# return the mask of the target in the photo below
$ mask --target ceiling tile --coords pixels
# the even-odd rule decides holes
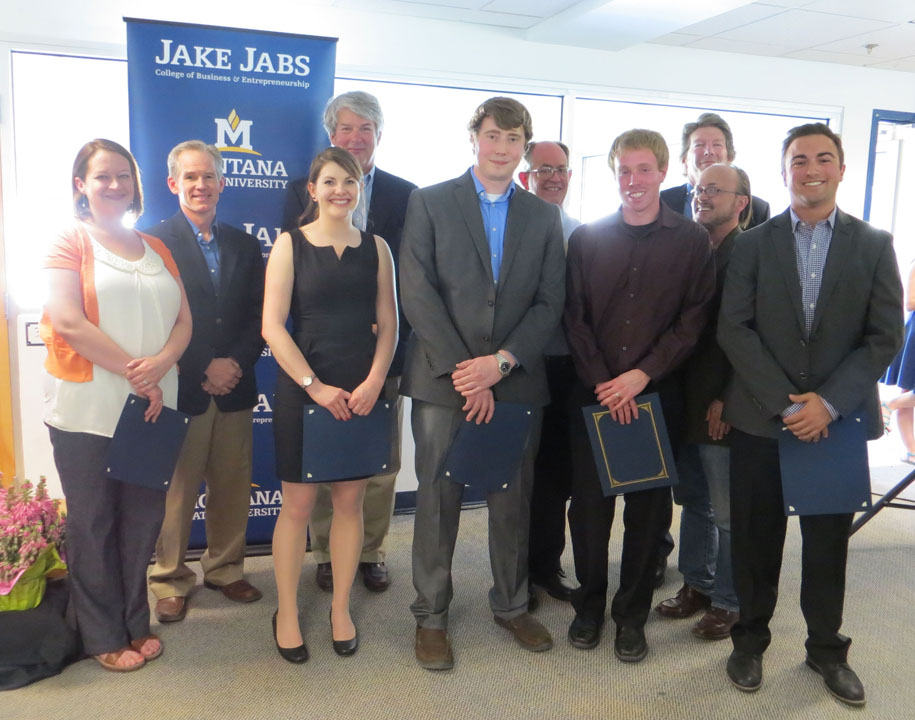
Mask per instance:
[[[665,45],[680,46],[698,40],[702,36],[674,32],[658,37],[651,41],[652,43]]]
[[[887,27],[887,23],[871,20],[865,20],[803,10],[790,10],[753,23],[721,33],[718,37],[732,40],[787,45],[797,48],[815,46]]]
[[[758,55],[765,56],[781,56],[798,48],[785,45],[772,45],[759,42],[740,41],[717,37],[705,37],[688,44],[686,47],[718,51]]]
[[[875,59],[892,59],[908,57],[915,51],[915,24],[905,23],[823,44],[817,45],[815,49],[831,52],[849,53],[855,55],[867,55],[864,45],[876,43],[877,47],[872,49],[870,56]]]
[[[793,8],[804,7],[816,1],[814,0],[760,0],[762,1],[754,4],[774,6],[785,8]]]
[[[784,12],[784,8],[763,5],[756,3],[752,3],[721,14],[682,28],[682,32],[697,35],[714,35],[729,30]]]
[[[874,59],[852,54],[833,52],[827,52],[815,49],[802,49],[787,54],[784,56],[793,59],[821,62],[837,63],[851,65],[865,66],[873,63]]]
[[[507,13],[544,18],[551,17],[564,10],[577,4],[580,0],[484,0],[481,9],[487,11]]]
[[[896,23],[900,23],[915,19],[915,4],[909,0],[816,0],[804,7],[805,10],[816,11],[859,18],[864,18]]]
[[[870,66],[875,68],[889,70],[900,70],[915,73],[915,56],[912,57],[878,63]]]

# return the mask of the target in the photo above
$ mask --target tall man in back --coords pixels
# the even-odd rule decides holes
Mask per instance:
[[[364,187],[353,215],[353,223],[360,229],[381,236],[390,247],[396,270],[399,262],[400,243],[409,195],[417,186],[375,166],[375,153],[382,134],[384,119],[378,99],[366,92],[352,91],[334,97],[326,107],[323,120],[331,145],[346,149],[356,157],[363,169]],[[389,587],[390,577],[385,561],[384,542],[388,532],[394,507],[396,477],[400,467],[402,404],[398,390],[410,328],[401,312],[400,323],[400,338],[383,393],[385,397],[395,402],[396,412],[391,442],[392,454],[387,473],[372,477],[367,484],[363,507],[364,538],[359,567],[365,585],[370,591],[383,592]],[[330,591],[333,586],[329,550],[329,537],[332,509],[328,487],[322,486],[319,490],[310,521],[311,548],[316,564],[316,582],[323,590]],[[307,177],[290,183],[284,214],[283,229],[287,231],[295,227],[307,204]]]
[[[836,192],[845,170],[841,139],[825,124],[815,123],[793,128],[782,143],[782,174],[792,203],[787,211],[741,237],[731,256],[722,299],[718,338],[735,371],[725,396],[724,420],[731,424],[731,520],[733,569],[741,616],[731,633],[734,649],[727,663],[727,677],[741,691],[755,691],[762,684],[762,655],[771,641],[769,624],[775,609],[787,520],[784,511],[778,443],[779,433],[790,432],[803,442],[817,442],[829,436],[830,424],[857,411],[865,414],[867,435],[872,440],[884,433],[876,384],[902,342],[902,290],[891,236],[837,209]],[[850,639],[841,633],[848,542],[853,513],[802,516],[801,607],[807,625],[806,664],[822,676],[827,689],[842,702],[859,706],[865,702],[863,685],[846,661]]]
[[[569,241],[566,308],[562,320],[580,382],[571,397],[578,408],[599,403],[607,407],[614,421],[629,423],[637,410],[634,398],[644,392],[658,393],[676,458],[683,411],[679,383],[671,375],[691,352],[707,320],[707,307],[715,289],[714,266],[707,232],[660,202],[659,191],[668,167],[668,148],[662,136],[655,131],[634,129],[615,138],[608,157],[622,203],[619,212],[576,229]],[[583,650],[598,645],[606,608],[608,581],[608,545],[617,497],[604,497],[581,411],[572,412],[574,470],[569,520],[577,578],[581,585],[572,595],[576,615],[568,631],[570,643]],[[623,662],[639,662],[649,652],[643,629],[650,611],[658,546],[665,530],[668,487],[629,492],[625,495],[624,532],[619,586],[610,609],[616,626],[615,655]]]
[[[178,363],[179,371],[178,410],[193,416],[167,496],[165,517],[156,546],[156,562],[149,574],[150,589],[157,598],[155,613],[161,622],[181,621],[187,610],[187,596],[196,583],[196,574],[184,563],[200,482],[206,482],[206,523],[207,549],[201,558],[205,587],[219,590],[232,601],[249,602],[260,599],[262,593],[242,577],[252,468],[252,413],[258,398],[254,366],[264,346],[260,330],[264,288],[264,266],[259,242],[252,236],[216,220],[216,207],[224,186],[222,158],[217,148],[199,141],[187,141],[174,147],[168,157],[168,187],[178,198],[180,209],[174,216],[147,231],[166,243],[177,264],[186,289],[193,322],[191,341]]]
[[[480,104],[468,125],[475,164],[461,177],[413,192],[408,209],[400,271],[403,309],[412,325],[401,392],[412,398],[412,426],[416,449],[417,501],[413,545],[413,581],[418,595],[411,608],[416,619],[415,655],[420,666],[434,671],[452,667],[454,660],[447,632],[452,589],[451,564],[458,530],[463,487],[443,477],[443,463],[458,429],[465,422],[490,422],[497,400],[528,404],[532,412],[531,430],[518,471],[505,479],[508,488],[487,493],[490,559],[493,579],[488,601],[495,623],[509,631],[524,649],[543,652],[553,646],[549,632],[528,613],[528,576],[527,553],[532,473],[543,407],[549,399],[542,352],[558,326],[564,295],[564,258],[559,210],[513,184],[513,174],[532,135],[530,114],[517,100],[497,97]]]
[[[545,362],[551,402],[544,410],[540,443],[534,466],[534,481],[532,494],[528,560],[530,583],[546,590],[549,595],[563,601],[571,601],[572,588],[566,583],[560,560],[565,546],[566,506],[571,490],[571,451],[568,429],[569,421],[568,398],[576,377],[574,367],[562,329],[558,328],[545,351]],[[523,157],[528,169],[518,174],[522,185],[543,200],[560,207],[564,243],[567,247],[569,236],[581,223],[562,208],[568,191],[571,175],[568,146],[560,142],[530,142]],[[532,590],[530,608],[536,607],[537,599]]]

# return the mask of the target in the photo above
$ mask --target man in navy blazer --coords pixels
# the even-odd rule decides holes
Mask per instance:
[[[166,499],[166,512],[156,549],[156,563],[149,573],[150,588],[157,598],[155,612],[161,623],[183,620],[187,610],[186,598],[196,582],[196,575],[184,562],[199,485],[205,480],[207,549],[201,558],[205,587],[221,591],[230,601],[251,602],[260,599],[262,593],[243,578],[252,463],[252,413],[258,399],[254,366],[262,352],[261,319],[264,290],[264,265],[259,242],[253,236],[215,220],[217,202],[224,186],[222,157],[215,147],[196,140],[184,142],[173,148],[168,157],[168,186],[179,199],[180,211],[146,232],[162,239],[173,255],[186,290],[193,321],[192,339],[179,361],[178,410],[193,416]]]
[[[769,625],[775,609],[786,527],[777,438],[788,431],[805,443],[828,437],[831,423],[861,411],[866,417],[867,436],[873,440],[884,433],[876,384],[902,343],[902,290],[891,235],[844,213],[836,207],[836,191],[845,171],[841,139],[822,122],[792,128],[783,144],[782,172],[792,203],[787,211],[740,237],[731,256],[725,282],[717,336],[735,371],[724,398],[724,420],[731,424],[731,516],[733,572],[741,614],[731,633],[734,648],[727,664],[727,676],[738,689],[750,692],[762,684],[762,655],[771,640]],[[846,661],[850,639],[841,633],[848,539],[854,514],[802,515],[801,606],[807,627],[806,664],[822,676],[828,690],[842,702],[858,706],[865,702],[863,685]]]
[[[736,155],[731,129],[726,121],[717,113],[702,113],[697,120],[686,124],[682,130],[680,159],[688,182],[662,191],[660,197],[668,206],[687,217],[692,218],[692,199],[689,195],[703,169],[718,163],[732,163]],[[748,229],[764,222],[770,218],[770,207],[768,202],[756,196],[751,197],[751,214],[741,229]]]
[[[396,270],[399,266],[400,243],[409,196],[417,185],[375,167],[375,152],[383,131],[383,114],[377,99],[367,92],[353,91],[336,96],[327,104],[323,120],[330,142],[352,153],[360,163],[364,174],[365,190],[353,215],[353,223],[360,228],[384,238],[391,250]],[[384,392],[385,397],[395,402],[398,420],[393,424],[392,455],[388,472],[370,479],[366,488],[363,507],[364,539],[359,567],[365,585],[370,591],[381,592],[389,588],[390,578],[385,562],[384,541],[389,529],[394,507],[396,477],[400,467],[402,403],[398,394],[399,381],[402,374],[406,343],[411,328],[401,312],[399,340]],[[316,582],[326,591],[333,589],[329,550],[329,535],[332,510],[329,490],[323,485],[319,490],[310,521],[311,548],[317,565]],[[287,196],[283,222],[284,232],[296,228],[308,202],[307,177],[291,182]]]

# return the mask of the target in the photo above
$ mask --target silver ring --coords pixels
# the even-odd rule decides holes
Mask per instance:
[[[614,393],[614,397],[616,398],[620,398],[621,396],[621,394],[617,392],[618,393]]]

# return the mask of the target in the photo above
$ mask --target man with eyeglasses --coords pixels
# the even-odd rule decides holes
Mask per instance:
[[[782,488],[778,439],[787,431],[806,444],[828,438],[833,422],[862,412],[868,439],[883,436],[877,382],[901,345],[903,334],[902,289],[891,235],[844,213],[836,206],[836,194],[845,169],[841,139],[825,124],[813,123],[792,128],[782,144],[782,175],[790,197],[789,209],[741,237],[731,256],[724,287],[717,338],[733,367],[733,375],[725,393],[724,421],[730,423],[732,558],[741,616],[730,634],[734,646],[725,668],[730,682],[745,693],[757,690],[762,684],[762,656],[771,641],[770,622],[775,610],[787,523]],[[848,705],[864,705],[864,686],[846,661],[851,639],[841,634],[848,542],[854,513],[807,515],[799,517],[802,540],[800,605],[807,625],[806,664],[821,676],[829,692]]]
[[[551,402],[544,410],[539,450],[535,460],[531,508],[528,563],[530,584],[543,588],[551,597],[567,602],[571,600],[572,588],[564,581],[565,575],[561,567],[561,557],[565,547],[566,505],[571,493],[571,450],[568,431],[569,421],[568,398],[576,378],[574,367],[563,332],[560,327],[546,348],[545,362]],[[518,174],[524,188],[560,209],[564,244],[567,248],[569,235],[582,223],[564,211],[562,205],[567,194],[571,175],[568,146],[560,142],[530,142],[523,157],[528,169]],[[528,609],[533,610],[537,604],[537,597],[531,592]]]
[[[572,603],[576,614],[567,634],[572,645],[584,649],[598,645],[606,608],[608,581],[608,546],[617,497],[604,497],[580,407],[601,403],[616,422],[629,423],[638,412],[634,397],[651,392],[658,393],[676,459],[682,425],[682,403],[679,384],[672,374],[687,359],[708,320],[708,307],[715,290],[714,264],[707,232],[659,201],[659,190],[667,171],[669,155],[665,139],[655,131],[638,129],[625,132],[614,141],[607,159],[617,181],[622,204],[618,212],[580,227],[570,236],[567,265],[567,291],[563,323],[579,380],[572,394],[573,477],[569,521],[577,578],[582,586],[573,593]],[[649,652],[643,628],[651,611],[655,560],[665,528],[667,487],[625,493],[624,530],[619,586],[610,608],[616,627],[614,654],[622,662],[639,662]]]
[[[746,172],[734,166],[714,164],[702,171],[691,193],[694,219],[708,231],[715,257],[716,275],[716,293],[711,305],[711,316],[691,356],[681,371],[686,412],[684,446],[676,463],[680,482],[673,490],[674,501],[682,507],[680,528],[679,567],[685,582],[676,595],[659,604],[655,610],[664,617],[676,619],[687,618],[702,610],[704,614],[691,630],[694,635],[705,640],[726,639],[738,618],[738,606],[731,565],[728,432],[730,428],[722,419],[724,390],[731,373],[731,367],[715,338],[722,289],[729,258],[742,225],[749,217],[750,185]]]

